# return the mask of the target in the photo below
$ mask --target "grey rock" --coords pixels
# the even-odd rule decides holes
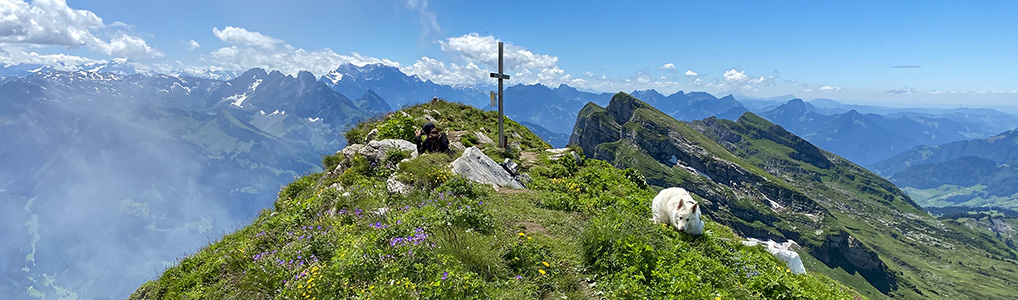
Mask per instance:
[[[413,143],[405,140],[397,139],[385,139],[387,140],[376,141],[372,141],[368,143],[369,147],[377,149],[377,151],[381,157],[380,159],[384,159],[390,150],[395,149],[401,150],[409,152],[411,158],[418,156],[416,145]]]
[[[410,153],[410,158],[414,158],[418,156],[416,145],[408,141],[397,139],[388,139],[384,140],[375,140],[369,141],[367,145],[363,144],[355,144],[349,145],[337,153],[344,157],[344,161],[338,165],[333,172],[339,174],[349,166],[355,155],[360,154],[370,162],[378,162],[386,160],[390,150],[395,149],[406,151]]]
[[[373,140],[377,137],[378,131],[377,129],[373,129],[366,135],[365,142]]]
[[[450,149],[451,149],[458,152],[461,151],[465,150],[467,148],[460,142],[451,142],[450,145]]]
[[[365,145],[361,144],[351,144],[353,145],[349,145],[338,152],[338,154],[342,154],[344,157],[346,162],[352,160],[353,156],[358,153],[362,148],[366,147]]]
[[[396,179],[395,176],[391,176],[386,180],[386,184],[387,188],[390,193],[407,194],[411,191],[411,187],[408,185]]]
[[[494,143],[494,141],[488,137],[482,132],[478,131],[474,133],[477,138],[479,143],[482,144],[490,144]]]
[[[438,121],[430,115],[429,114],[425,114],[421,117],[424,119],[429,122],[433,123],[437,123]]]
[[[525,187],[515,179],[504,169],[494,161],[483,153],[476,147],[469,147],[464,151],[462,155],[451,163],[452,171],[457,174],[461,175],[470,180],[481,183],[489,184],[500,187],[507,187],[517,189],[522,189]]]
[[[513,149],[517,151],[521,151],[521,143],[518,141],[514,141],[509,143],[509,146]]]

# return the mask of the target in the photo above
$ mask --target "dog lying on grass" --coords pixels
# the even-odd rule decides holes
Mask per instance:
[[[673,187],[661,191],[653,200],[651,209],[653,214],[652,221],[663,224],[669,224],[678,230],[693,235],[699,235],[703,234],[704,226],[704,222],[700,219],[701,213],[697,203],[685,189]]]

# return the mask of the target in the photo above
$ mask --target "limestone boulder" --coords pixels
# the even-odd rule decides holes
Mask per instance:
[[[524,187],[520,182],[515,179],[500,165],[483,153],[476,147],[470,147],[465,149],[463,154],[451,163],[452,171],[457,174],[461,175],[470,180],[499,187],[505,187],[517,189],[523,189]]]

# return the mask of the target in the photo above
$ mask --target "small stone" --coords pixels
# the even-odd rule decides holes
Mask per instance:
[[[368,142],[373,140],[377,137],[378,131],[377,129],[373,129],[366,135],[365,142]]]
[[[479,131],[478,131],[474,133],[477,138],[479,144],[491,144],[495,143],[493,140],[486,136],[483,132]]]
[[[390,193],[396,193],[405,195],[410,193],[411,187],[404,183],[396,179],[395,174],[386,180],[386,184],[387,188]]]

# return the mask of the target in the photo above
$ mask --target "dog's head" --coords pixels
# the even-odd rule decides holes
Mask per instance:
[[[700,221],[700,215],[701,215],[697,202],[689,200],[691,201],[680,201],[672,219],[676,229],[681,231],[685,230],[687,226],[695,226],[695,224]]]

